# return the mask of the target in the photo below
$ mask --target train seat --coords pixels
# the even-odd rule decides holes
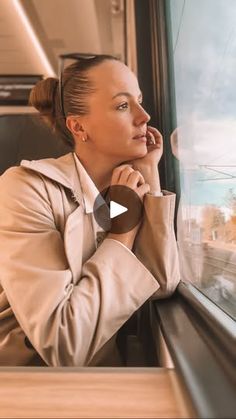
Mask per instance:
[[[46,158],[56,158],[71,151],[70,146],[63,143],[62,139],[57,135],[52,133],[49,127],[41,121],[39,113],[5,114],[5,113],[0,116],[0,175],[11,166],[16,166],[20,164],[21,160],[25,159],[30,160],[34,160]]]

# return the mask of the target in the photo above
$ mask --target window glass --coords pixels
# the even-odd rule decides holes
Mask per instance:
[[[180,162],[181,199],[178,215],[178,232],[182,277],[184,281],[191,281],[206,295],[232,317],[236,318],[236,123],[236,0],[170,0],[170,9],[175,81],[177,127],[171,136],[172,151]]]

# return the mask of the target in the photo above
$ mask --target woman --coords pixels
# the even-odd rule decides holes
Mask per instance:
[[[48,122],[72,145],[73,151],[57,159],[47,159],[21,162],[21,166],[8,169],[0,179],[0,258],[1,274],[0,303],[0,365],[40,365],[63,366],[100,365],[119,365],[120,361],[116,343],[116,332],[147,299],[165,297],[173,292],[179,280],[176,243],[173,228],[174,194],[160,192],[158,164],[162,154],[162,139],[158,130],[146,126],[150,118],[141,105],[142,97],[136,77],[123,63],[110,56],[98,56],[79,60],[64,70],[62,100],[57,79],[50,78],[40,82],[32,89],[30,100]],[[108,186],[117,184],[127,186],[138,194],[144,206],[143,220],[129,232],[120,234],[104,233],[95,222],[93,214],[93,203],[98,193]],[[98,242],[103,234],[103,241]]]

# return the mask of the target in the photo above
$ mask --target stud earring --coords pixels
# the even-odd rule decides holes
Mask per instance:
[[[82,137],[82,141],[85,142],[87,141],[85,137]]]

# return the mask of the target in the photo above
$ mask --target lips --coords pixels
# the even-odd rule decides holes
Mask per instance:
[[[145,139],[146,141],[146,135],[144,134],[140,134],[133,137],[134,140],[139,139]]]

